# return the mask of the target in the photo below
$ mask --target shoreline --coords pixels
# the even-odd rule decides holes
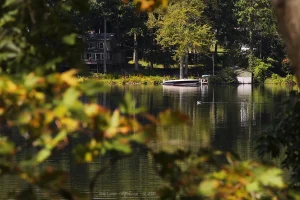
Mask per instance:
[[[170,80],[178,79],[178,77],[174,76],[170,76],[148,75],[144,75],[142,74],[126,76],[122,75],[112,74],[99,74],[95,73],[88,76],[84,76],[80,75],[78,76],[79,82],[83,82],[89,80],[95,80],[101,83],[108,85],[162,85],[163,81]],[[294,77],[295,76],[289,75],[285,77],[281,77],[273,73],[272,77],[267,78],[263,84],[261,85],[296,85],[296,81]],[[237,83],[230,83],[214,81],[210,81],[209,84],[220,85],[240,85]],[[188,79],[196,79],[199,77],[190,76],[192,77],[188,77]],[[260,83],[258,83],[253,83],[250,85],[256,85]]]

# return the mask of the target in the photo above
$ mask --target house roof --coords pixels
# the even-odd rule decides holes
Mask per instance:
[[[104,38],[105,34],[103,33],[95,33],[91,32],[85,35],[85,37],[86,40],[104,40]],[[112,40],[114,38],[115,34],[113,33],[106,33],[106,39],[108,40]]]
[[[235,73],[237,74],[237,77],[252,77],[252,75],[251,71],[245,69],[237,68],[239,69],[235,69]]]

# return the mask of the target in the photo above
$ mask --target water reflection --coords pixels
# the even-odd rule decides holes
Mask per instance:
[[[112,86],[105,92],[97,96],[96,101],[100,104],[113,109],[117,107],[119,101],[128,90],[133,95],[137,101],[138,106],[144,106],[149,108],[149,112],[155,114],[165,109],[170,108],[174,110],[180,110],[189,116],[190,120],[189,125],[181,127],[174,126],[167,130],[158,127],[159,136],[159,140],[151,142],[152,147],[158,150],[164,148],[170,150],[178,148],[195,151],[200,147],[211,146],[225,150],[232,150],[236,152],[244,159],[257,159],[255,152],[253,151],[255,144],[255,138],[262,133],[262,132],[272,120],[276,112],[280,109],[279,104],[289,95],[289,91],[293,88],[281,87],[258,87],[249,85],[229,86],[217,86],[205,85],[201,87],[148,86],[128,86],[120,87]],[[132,157],[121,160],[114,165],[103,174],[97,182],[95,192],[95,198],[106,199],[156,199],[154,193],[161,183],[155,171],[156,167],[152,159],[145,149],[141,148],[137,148],[135,153]],[[75,139],[71,141],[70,147],[58,153],[50,159],[46,163],[54,166],[58,168],[70,171],[71,177],[69,183],[70,187],[84,192],[88,192],[88,182],[104,163],[112,158],[99,159],[88,165],[77,165],[71,155],[71,148],[82,141]],[[18,179],[5,177],[0,179],[2,187],[0,194],[0,199],[5,199],[7,192],[25,187]],[[202,102],[199,106],[196,101]],[[85,102],[89,99],[81,99]]]

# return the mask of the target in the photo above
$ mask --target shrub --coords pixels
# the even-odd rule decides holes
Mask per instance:
[[[251,67],[250,65],[250,69],[252,70],[254,76],[254,80],[259,83],[264,83],[266,79],[270,74],[270,69],[272,65],[270,63],[274,61],[270,58],[267,59],[267,62],[265,62],[261,59],[254,57],[253,58],[253,63]]]
[[[265,84],[296,84],[296,81],[294,76],[290,74],[285,77],[282,77],[277,74],[272,74],[271,78],[269,78],[265,80]]]
[[[234,69],[228,68],[224,68],[220,73],[212,77],[210,77],[209,82],[212,83],[216,83],[221,84],[219,83],[232,84],[237,84],[238,82],[236,73],[232,70]]]

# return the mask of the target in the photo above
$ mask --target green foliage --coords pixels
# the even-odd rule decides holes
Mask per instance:
[[[266,58],[272,58],[278,62],[274,66],[278,72],[282,69],[281,61],[286,57],[286,53],[284,50],[284,46],[283,41],[280,37],[280,35],[277,31],[276,24],[276,20],[272,8],[272,0],[255,0],[251,1],[243,0],[237,0],[234,4],[234,17],[237,22],[238,29],[236,33],[235,32],[234,42],[238,48],[238,52],[243,55],[241,59],[245,58],[245,54],[248,55],[248,64],[249,68],[253,68],[254,56],[258,57],[266,62]],[[246,51],[241,51],[241,47],[246,45],[250,49]],[[243,63],[244,66],[247,63]],[[263,80],[257,80],[261,82]]]
[[[179,150],[177,152],[171,153],[164,152],[154,153],[155,160],[160,164],[159,173],[162,178],[168,183],[160,189],[159,194],[161,199],[247,199],[286,199],[287,195],[286,185],[284,184],[282,176],[282,170],[274,167],[249,161],[238,161],[235,157],[228,153],[206,149],[200,149],[198,153],[196,154]],[[220,158],[227,158],[227,163],[222,163]]]
[[[258,58],[253,57],[252,60],[253,61],[252,66],[250,69],[253,71],[254,79],[256,82],[260,83],[264,83],[264,82],[269,75],[270,75],[270,71],[269,71],[272,66],[272,64],[270,64],[274,61],[271,59],[267,59],[267,62],[265,62],[262,60]]]
[[[31,1],[25,4],[23,4],[16,0],[6,0],[1,2],[0,7],[1,19],[0,28],[1,32],[0,59],[0,68],[2,72],[19,73],[35,70],[41,73],[52,71],[58,68],[59,64],[66,63],[70,64],[72,66],[78,66],[78,62],[74,62],[73,55],[78,53],[78,48],[81,44],[77,42],[78,38],[74,28],[72,25],[72,20],[69,8],[83,10],[87,8],[87,2],[85,3],[79,0],[70,1],[72,0],[56,2],[46,2],[39,0]]]
[[[148,26],[152,28],[156,28],[156,41],[164,47],[172,48],[176,49],[175,58],[180,58],[187,52],[193,50],[193,51],[202,52],[208,51],[212,41],[211,27],[206,23],[203,15],[204,5],[203,1],[195,0],[191,1],[175,1],[168,6],[168,10],[165,12],[161,12],[150,14],[148,22]]]
[[[278,35],[277,34],[275,19],[272,9],[271,1],[267,0],[255,0],[251,1],[243,0],[238,0],[235,4],[235,14],[237,18],[238,23],[242,26],[246,28],[250,31],[254,31],[256,35],[257,34],[263,36],[269,35],[274,36]],[[256,23],[258,19],[260,23]]]
[[[285,74],[290,75],[288,74],[292,74],[292,70],[291,61],[290,62],[289,58],[284,58],[281,63],[282,63],[282,70]]]
[[[272,74],[271,77],[272,78],[268,78],[265,80],[265,84],[296,84],[296,80],[295,76],[291,75],[293,74],[289,74],[285,77],[282,77],[276,74]]]
[[[282,113],[279,113],[274,121],[273,125],[267,133],[258,139],[259,144],[257,148],[259,155],[263,156],[269,154],[273,157],[278,157],[282,153],[284,154],[284,158],[282,162],[282,166],[288,169],[291,169],[293,173],[292,177],[292,181],[298,185],[300,181],[300,172],[299,163],[300,159],[298,151],[299,144],[300,140],[299,133],[300,127],[299,123],[298,123],[300,119],[299,114],[300,110],[300,99],[299,94],[291,93],[292,96],[285,102]]]
[[[223,84],[236,84],[238,83],[237,76],[233,69],[229,68],[224,68],[224,69],[220,71],[217,75],[208,78],[210,83]]]

